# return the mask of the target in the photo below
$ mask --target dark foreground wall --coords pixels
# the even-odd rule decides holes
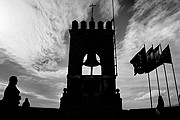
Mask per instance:
[[[9,109],[1,109],[0,107],[0,113],[2,118],[7,119],[14,119],[16,120],[21,119],[25,120],[26,119],[33,120],[38,119],[42,120],[44,119],[57,120],[55,119],[62,120],[161,120],[165,119],[178,120],[180,119],[180,107],[173,107],[169,108],[169,107],[164,108],[163,112],[160,114],[156,112],[156,109],[137,109],[125,110],[117,112],[106,113],[100,112],[99,113],[89,112],[80,113],[74,112],[65,112],[58,110],[60,109],[48,108],[39,108],[31,107],[27,109],[23,109],[22,107],[18,107],[18,109],[16,109],[16,111]]]

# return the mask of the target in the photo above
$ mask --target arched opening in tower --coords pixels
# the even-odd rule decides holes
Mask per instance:
[[[101,65],[95,66],[88,66],[83,64],[82,66],[82,75],[102,75],[101,69]],[[88,58],[88,54],[86,54],[83,60],[83,63],[85,63],[86,62]],[[97,62],[101,63],[100,62],[100,57],[96,54],[95,53]]]

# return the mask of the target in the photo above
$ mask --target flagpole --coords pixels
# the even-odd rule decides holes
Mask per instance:
[[[117,67],[117,58],[116,45],[116,37],[114,33],[114,48],[115,62],[115,69],[116,73],[115,71],[116,76],[118,76],[117,70],[118,72]],[[114,1],[112,0],[112,7],[113,17],[113,21],[114,31],[115,29],[115,21],[114,8]]]
[[[159,82],[158,71],[156,67],[156,77],[157,79],[158,91],[160,97],[160,86]],[[153,53],[154,58],[155,56],[153,51]],[[152,44],[152,46],[153,46],[153,45]],[[155,62],[156,62],[156,61],[155,60]]]
[[[149,86],[150,98],[151,108],[153,108],[152,101],[152,100],[151,87],[150,80],[149,71],[148,74],[148,80]]]
[[[164,71],[166,83],[168,96],[169,104],[170,108],[171,106],[171,102],[170,98],[169,87],[167,77],[166,68],[164,62],[163,65]],[[160,43],[161,54],[162,52],[162,48]]]
[[[156,67],[156,75],[157,79],[158,91],[160,97],[160,86],[159,82],[158,71]]]
[[[172,63],[172,68],[174,79],[176,90],[177,97],[179,106],[180,106],[180,100],[178,96],[179,95],[177,85],[175,73],[173,62]]]
[[[175,73],[174,64],[173,63],[173,59],[171,64],[172,68],[174,80],[176,91],[178,101],[179,107],[180,105],[180,100],[178,96],[179,95],[178,91],[176,78]]]
[[[169,102],[170,108],[171,106],[171,102],[170,98],[169,87],[168,83],[166,70],[164,62],[163,64],[164,70],[166,82],[167,89]]]
[[[173,60],[171,56],[171,66],[172,66],[173,76],[174,77],[174,83],[175,83],[176,93],[177,94],[177,100],[178,100],[178,103],[180,107],[180,100],[178,96],[180,94],[178,93],[177,81],[176,82],[175,69],[174,68]],[[170,49],[170,48],[169,48]],[[170,51],[169,52],[170,52]],[[171,53],[170,53],[171,54]]]

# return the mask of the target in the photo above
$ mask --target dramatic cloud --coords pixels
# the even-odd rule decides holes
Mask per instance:
[[[0,91],[5,90],[5,88],[6,88],[8,84],[3,82],[0,82]]]
[[[154,44],[163,43],[168,41],[169,42],[174,42],[178,47],[180,44],[180,30],[179,32],[180,24],[180,1],[178,0],[138,0],[133,7],[134,13],[133,17],[129,20],[129,25],[128,25],[126,34],[125,38],[123,42],[123,52],[128,53],[138,49],[143,46],[143,44],[149,45]]]
[[[121,75],[120,78],[127,82],[123,84],[129,85],[131,86],[136,85],[149,84],[147,83],[142,83],[143,81],[147,79],[146,75],[140,75],[132,76],[133,74],[133,68],[132,64],[129,63],[130,59],[142,48],[145,43],[146,47],[146,51],[153,44],[155,48],[157,44],[161,44],[163,49],[164,48],[165,48],[167,44],[170,44],[172,58],[175,66],[176,73],[176,77],[179,78],[179,64],[180,55],[179,54],[180,50],[179,45],[180,47],[180,1],[178,0],[137,0],[132,8],[133,16],[130,18],[129,23],[126,30],[126,33],[123,40],[121,45],[123,46],[119,51],[121,60],[118,61],[121,61],[120,65],[127,69],[124,69],[120,70],[120,74],[125,76],[127,76],[123,78]],[[149,99],[149,93],[142,91],[146,93],[139,93],[139,96],[134,96],[131,98],[137,102],[143,102]],[[171,65],[166,64],[166,70],[167,70],[169,86],[174,88],[174,83],[172,73]],[[158,69],[160,84],[161,88],[166,86],[165,81],[163,68],[161,65]],[[154,70],[150,75],[151,79],[151,85],[155,86],[157,85],[156,81],[155,72]],[[158,94],[157,90],[155,90],[151,92],[153,96],[157,96]],[[168,103],[167,95],[165,96],[165,103],[169,104]],[[173,102],[171,103],[176,104],[176,102],[173,97]],[[179,82],[177,78],[177,82],[179,86]],[[129,70],[131,72],[126,72]],[[170,93],[174,95],[175,97],[174,93]]]
[[[55,102],[59,102],[59,99],[57,99],[47,98],[47,97],[40,94],[38,94],[34,92],[29,92],[20,88],[17,88],[20,90],[21,94],[26,94],[27,95],[36,97],[37,99],[50,101]]]
[[[118,14],[118,11],[120,7],[119,2],[118,4],[118,0],[113,0],[114,1],[110,0],[100,0],[100,11],[103,17],[104,18],[108,19],[112,19],[113,17],[113,7],[114,9],[115,16],[119,15]],[[112,4],[113,2],[114,6]],[[119,0],[120,1],[122,0]]]
[[[135,98],[136,102],[137,100],[144,100],[144,99],[149,99],[150,98],[150,92],[147,93],[145,94],[143,92],[138,93],[138,95],[142,95],[141,97]],[[158,96],[158,90],[153,90],[151,92],[152,97]],[[160,92],[162,94],[166,92],[166,90],[163,90],[163,91],[160,90]],[[143,95],[142,94],[143,94]]]
[[[3,62],[6,61],[7,58],[5,54],[4,56],[4,54],[0,52],[0,64],[1,64],[5,63]]]
[[[71,22],[75,19],[79,21],[87,19],[90,9],[89,5],[93,3],[95,4],[99,4],[100,13],[102,14],[102,17],[108,19],[112,17],[111,7],[112,8],[111,0],[17,0],[13,1],[9,0],[1,0],[0,3],[0,52],[3,52],[10,60],[19,64],[29,72],[32,74],[42,77],[59,77],[63,75],[67,72],[67,69],[64,61],[67,61],[68,38],[66,34],[71,25]],[[117,15],[119,7],[118,0],[114,0],[115,11],[115,15]],[[4,60],[0,60],[1,64]]]

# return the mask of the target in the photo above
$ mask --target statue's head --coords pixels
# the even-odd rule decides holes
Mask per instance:
[[[9,84],[16,85],[18,81],[18,80],[16,76],[11,76],[9,79]]]

